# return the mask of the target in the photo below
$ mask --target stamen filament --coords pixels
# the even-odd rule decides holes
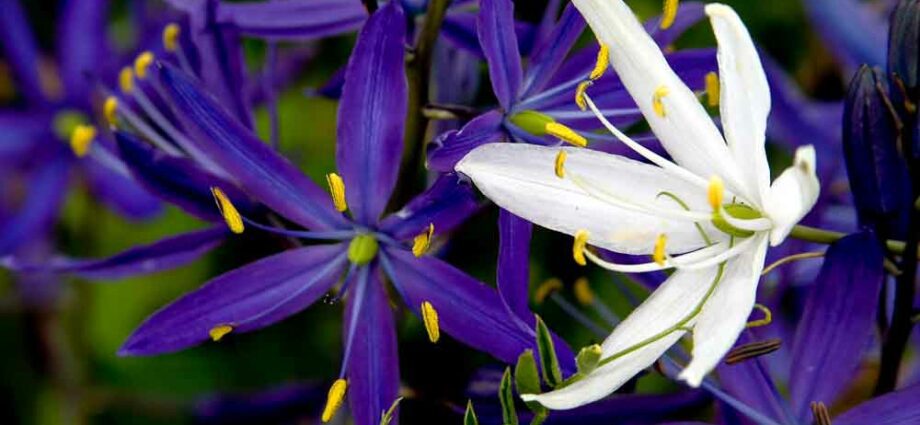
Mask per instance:
[[[672,261],[673,266],[678,269],[695,270],[714,266],[724,262],[750,249],[750,245],[761,241],[763,237],[754,237],[746,238],[734,246],[726,250],[707,259],[698,262],[686,263],[681,262],[680,259],[674,259],[677,261]]]

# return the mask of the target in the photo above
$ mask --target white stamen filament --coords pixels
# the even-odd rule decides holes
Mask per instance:
[[[760,218],[744,219],[731,216],[724,208],[720,208],[720,216],[730,225],[738,229],[756,232],[761,232],[770,230],[774,226],[771,220],[767,218]]]
[[[672,220],[688,221],[693,222],[706,222],[711,221],[711,213],[690,211],[657,205],[646,205],[621,199],[598,185],[592,185],[583,178],[572,172],[571,166],[567,164],[566,169],[567,177],[578,187],[583,190],[591,196],[616,207],[639,213]]]
[[[715,266],[728,260],[750,249],[750,246],[756,242],[762,240],[762,236],[758,235],[754,235],[743,240],[739,243],[732,247],[708,258],[699,261],[683,263],[678,256],[671,261],[674,267],[679,269],[694,270]]]
[[[701,249],[676,256],[668,256],[665,264],[661,265],[655,262],[651,262],[632,264],[623,264],[611,262],[602,259],[596,254],[588,250],[583,251],[585,256],[598,266],[608,270],[626,273],[642,273],[666,270],[674,268],[692,270],[715,266],[738,255],[747,249],[759,237],[755,236],[744,240],[732,248],[725,249],[724,243],[718,243]]]

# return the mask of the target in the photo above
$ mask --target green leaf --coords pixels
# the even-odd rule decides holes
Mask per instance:
[[[541,425],[547,419],[550,411],[544,408],[538,412],[534,412],[534,416],[531,421],[529,425]]]
[[[464,425],[479,425],[479,423],[474,410],[471,400],[468,400],[468,403],[464,417]]]
[[[500,384],[499,393],[499,397],[502,408],[503,425],[518,425],[518,420],[514,405],[515,403],[514,396],[511,384],[511,371],[510,367],[507,367],[504,373]]]
[[[537,394],[542,392],[539,373],[534,355],[532,350],[528,349],[519,356],[514,373],[516,389],[519,394]],[[545,415],[546,409],[536,401],[525,402],[529,410],[538,415],[542,413]]]
[[[380,421],[380,425],[388,425],[392,422],[394,413],[396,409],[404,397],[398,397],[391,405],[387,411],[383,412]]]
[[[540,357],[541,371],[545,381],[550,387],[554,387],[562,382],[562,376],[558,360],[556,354],[551,334],[547,327],[538,314],[536,316],[536,338]]]
[[[576,358],[578,373],[582,375],[587,375],[597,368],[602,356],[602,351],[600,345],[596,344],[582,348]]]

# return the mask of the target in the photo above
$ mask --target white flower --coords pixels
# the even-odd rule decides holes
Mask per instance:
[[[628,272],[674,269],[674,273],[603,342],[603,366],[562,388],[540,395],[524,395],[524,400],[535,400],[551,409],[571,409],[604,397],[651,364],[691,329],[693,340],[692,359],[678,377],[696,387],[735,343],[752,310],[768,244],[778,245],[815,203],[819,192],[813,147],[799,148],[792,165],[771,184],[764,146],[766,122],[770,107],[770,93],[760,60],[747,30],[731,8],[717,3],[705,6],[719,45],[720,104],[724,138],[695,95],[666,63],[664,56],[622,0],[573,0],[600,40],[610,48],[610,61],[673,162],[638,145],[604,119],[588,96],[585,101],[611,132],[652,164],[580,148],[559,148],[507,143],[484,145],[469,153],[456,167],[497,205],[542,226],[576,236],[576,258],[581,253],[603,268]],[[655,261],[637,265],[613,264],[580,247],[584,242],[619,253],[652,255]]]

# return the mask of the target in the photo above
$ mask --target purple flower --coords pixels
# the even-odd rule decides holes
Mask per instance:
[[[227,181],[290,222],[311,230],[303,231],[266,226],[243,215],[235,223],[307,240],[312,244],[277,254],[221,275],[151,316],[131,335],[119,353],[126,355],[149,355],[175,351],[231,333],[251,331],[273,324],[309,306],[344,280],[334,299],[345,299],[344,356],[340,379],[329,394],[333,407],[346,391],[357,424],[374,424],[397,397],[399,379],[395,326],[385,283],[386,278],[410,310],[423,319],[430,339],[437,342],[442,331],[505,362],[513,362],[523,350],[535,347],[533,319],[519,320],[509,315],[497,292],[444,262],[424,254],[433,236],[449,231],[479,207],[470,188],[452,175],[441,176],[427,191],[393,214],[382,214],[395,184],[403,146],[403,125],[406,114],[406,78],[404,72],[405,17],[398,3],[392,1],[373,15],[362,30],[346,71],[339,113],[337,152],[338,173],[328,175],[333,200],[294,166],[256,138],[200,87],[197,80],[171,65],[161,64],[154,70],[158,84],[199,151],[224,173]],[[572,355],[559,343],[560,357],[571,368]],[[237,218],[226,203],[223,212],[231,219]],[[315,244],[316,239],[332,243]]]

